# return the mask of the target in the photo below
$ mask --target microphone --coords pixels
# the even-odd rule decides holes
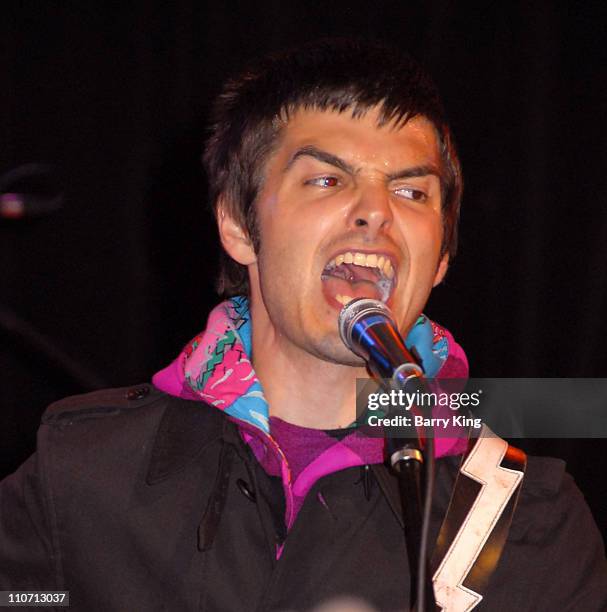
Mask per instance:
[[[406,347],[392,316],[390,309],[381,301],[365,298],[359,298],[351,301],[341,310],[338,321],[340,335],[345,345],[353,352],[365,360],[371,373],[381,381],[382,385],[389,390],[393,388],[404,389],[410,386],[424,387],[423,371]],[[404,438],[388,436],[386,440],[388,453],[392,466],[398,469],[401,461],[413,459],[421,463],[423,459],[419,449],[420,444],[417,438],[417,432],[412,428],[413,438]]]
[[[389,379],[399,388],[403,388],[410,380],[423,378],[424,371],[406,347],[389,308],[381,301],[365,298],[359,298],[349,302],[340,312],[338,322],[340,335],[345,345],[353,352],[364,359],[374,376],[381,379]]]

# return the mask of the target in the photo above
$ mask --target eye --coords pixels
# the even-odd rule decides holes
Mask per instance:
[[[417,202],[425,202],[428,198],[427,194],[423,191],[412,187],[401,187],[394,190],[395,194],[410,200]]]
[[[317,186],[323,188],[329,188],[339,186],[340,182],[339,178],[332,176],[322,176],[307,180],[305,182],[306,185],[312,185]]]

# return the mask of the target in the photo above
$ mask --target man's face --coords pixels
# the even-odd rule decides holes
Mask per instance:
[[[441,166],[435,129],[424,117],[414,118],[398,129],[392,124],[377,128],[378,110],[372,109],[360,118],[328,111],[301,110],[293,114],[284,128],[277,148],[266,163],[265,179],[256,204],[261,247],[255,261],[249,267],[254,318],[266,320],[277,341],[325,360],[351,365],[360,365],[360,361],[343,344],[339,337],[337,319],[343,304],[355,297],[368,297],[385,301],[392,310],[402,332],[407,331],[423,309],[433,285],[441,280],[448,260],[440,257],[442,232],[440,172]]]

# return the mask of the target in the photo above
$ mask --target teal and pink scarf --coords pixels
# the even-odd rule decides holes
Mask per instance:
[[[285,494],[286,508],[285,525],[290,529],[309,490],[320,477],[351,467],[379,463],[384,461],[383,439],[366,437],[354,428],[344,435],[300,427],[271,416],[262,388],[251,363],[251,324],[248,301],[245,297],[236,297],[219,304],[209,315],[206,329],[190,341],[174,361],[153,377],[154,385],[169,394],[187,399],[202,401],[223,411],[238,424],[242,436],[268,474],[281,477]],[[416,351],[427,377],[468,378],[468,365],[464,351],[455,341],[449,331],[421,315],[406,338],[407,347]],[[467,441],[461,437],[435,439],[436,457],[464,453]]]

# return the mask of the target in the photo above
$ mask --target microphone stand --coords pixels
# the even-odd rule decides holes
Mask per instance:
[[[434,438],[423,427],[423,445],[414,428],[411,437],[404,438],[385,436],[386,449],[392,469],[397,476],[402,509],[406,545],[410,571],[410,588],[413,612],[422,612],[435,610],[434,591],[429,566],[429,527],[435,476]],[[412,378],[422,389],[426,389],[418,364],[406,364],[413,372],[404,381],[396,376],[392,379],[403,391]]]
[[[94,371],[81,364],[61,349],[49,338],[45,336],[29,323],[7,307],[0,303],[0,331],[15,338],[23,344],[31,353],[42,357],[57,370],[65,374],[75,381],[84,391],[106,387],[108,383]]]
[[[411,596],[414,612],[434,611],[436,607],[432,582],[429,569],[429,526],[433,495],[435,458],[433,434],[422,427],[424,445],[415,427],[411,427],[411,434],[403,438],[393,438],[386,436],[386,444],[391,464],[398,477],[406,542],[411,576]],[[426,386],[423,369],[406,347],[387,306],[376,300],[360,298],[348,303],[340,313],[338,324],[341,337],[347,347],[366,361],[369,372],[389,391],[393,389],[404,390],[410,385],[416,384],[418,389],[425,392]]]

